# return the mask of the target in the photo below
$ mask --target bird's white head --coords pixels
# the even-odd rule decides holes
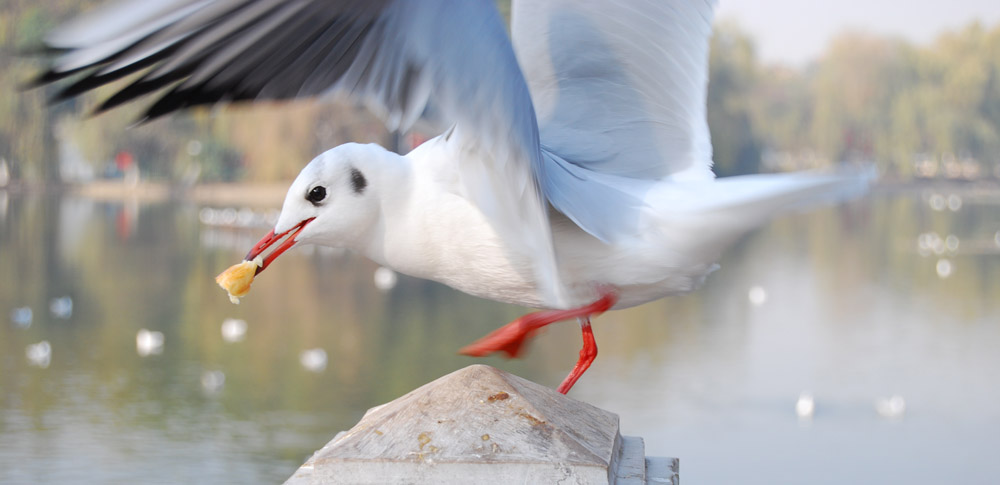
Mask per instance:
[[[252,260],[273,247],[273,251],[265,257],[258,273],[268,266],[277,256],[297,243],[311,243],[339,247],[352,247],[361,242],[377,224],[380,208],[377,182],[381,171],[388,167],[386,161],[398,156],[375,144],[365,145],[350,143],[333,148],[315,158],[301,171],[287,192],[278,221],[273,231],[260,240],[247,255],[246,260]]]

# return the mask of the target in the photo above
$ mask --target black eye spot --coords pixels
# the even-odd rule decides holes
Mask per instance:
[[[363,174],[357,169],[352,167],[351,170],[351,178],[352,188],[355,194],[361,194],[367,186],[367,181]]]
[[[306,199],[314,205],[319,205],[326,197],[326,189],[322,186],[316,186],[310,190],[306,197]]]

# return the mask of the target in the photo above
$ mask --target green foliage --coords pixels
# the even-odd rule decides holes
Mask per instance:
[[[752,122],[752,98],[754,89],[760,82],[758,77],[759,67],[756,62],[752,41],[733,27],[724,25],[716,30],[711,42],[709,73],[710,82],[707,95],[708,111],[707,116],[713,139],[713,148],[716,173],[720,175],[733,175],[757,172],[761,155],[760,141]]]
[[[709,94],[709,122],[712,130],[716,165],[720,174],[742,173],[755,164],[743,158],[756,146],[762,147],[765,169],[806,168],[848,160],[874,161],[884,172],[901,177],[912,177],[914,162],[920,157],[944,161],[957,158],[978,161],[984,173],[995,173],[1000,159],[1000,25],[990,31],[975,23],[960,31],[945,34],[929,46],[920,47],[862,33],[845,33],[834,40],[822,57],[806,69],[794,70],[778,66],[762,66],[753,56],[751,39],[734,25],[718,25],[712,43]]]

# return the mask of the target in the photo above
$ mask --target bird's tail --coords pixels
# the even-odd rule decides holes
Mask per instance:
[[[650,208],[668,231],[683,231],[690,249],[711,254],[719,254],[740,236],[776,215],[791,211],[799,211],[840,202],[865,194],[875,177],[873,168],[851,168],[832,173],[801,172],[777,174],[763,174],[729,177],[708,181],[662,184],[649,194],[646,200]]]

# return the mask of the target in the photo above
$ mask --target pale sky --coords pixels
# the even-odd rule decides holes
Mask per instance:
[[[1000,24],[1000,0],[740,0],[720,0],[716,16],[717,20],[732,19],[755,38],[759,57],[766,62],[776,62],[799,66],[818,56],[832,37],[846,30],[862,30],[874,33],[900,37],[915,43],[927,44],[943,31],[958,29],[977,19],[990,28]]]

